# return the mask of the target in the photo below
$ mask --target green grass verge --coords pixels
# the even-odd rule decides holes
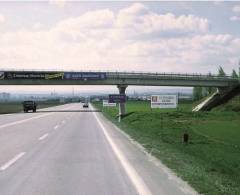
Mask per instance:
[[[4,114],[13,113],[22,112],[23,110],[22,102],[0,102],[0,114]],[[37,109],[39,109],[49,107],[60,105],[63,104],[58,102],[60,101],[44,101],[42,102],[37,102],[38,106],[37,104]]]
[[[240,95],[239,95],[237,96],[236,96],[232,99],[230,100],[226,103],[222,105],[218,106],[212,110],[215,111],[231,111],[240,112]]]
[[[150,152],[175,172],[175,173],[186,181],[200,193],[205,194],[214,194],[218,195],[223,194],[239,194],[240,188],[240,113],[234,112],[215,112],[191,113],[192,104],[180,104],[178,109],[158,109],[150,110],[150,102],[133,102],[129,101],[126,106],[129,115],[122,119],[122,123],[118,123],[116,116],[118,112],[118,108],[102,108],[101,103],[93,103],[97,108],[102,109],[104,115],[115,123],[124,131],[141,144]],[[188,132],[190,137],[190,143],[186,145],[182,143],[182,136],[184,132]]]

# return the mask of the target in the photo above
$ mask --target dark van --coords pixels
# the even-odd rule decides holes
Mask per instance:
[[[37,103],[34,101],[24,101],[23,104],[23,108],[24,112],[29,112],[27,111],[32,110],[34,112],[36,112],[37,107]]]

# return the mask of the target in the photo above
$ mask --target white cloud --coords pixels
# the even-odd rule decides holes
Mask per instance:
[[[239,16],[240,12],[240,5],[235,5],[232,9],[232,10],[236,15],[235,16],[231,16],[230,19],[230,21],[240,21],[240,14]]]
[[[1,23],[5,22],[5,18],[1,13],[0,15],[0,23]]]
[[[230,20],[233,21],[240,21],[240,16],[234,16],[230,17]]]
[[[203,33],[207,33],[209,26],[208,20],[204,18],[200,18],[192,15],[182,15],[178,17],[173,14],[169,13],[164,15],[160,15],[152,12],[147,9],[144,5],[139,3],[136,3],[131,6],[127,8],[120,10],[119,13],[115,14],[109,9],[100,10],[88,12],[78,17],[63,20],[57,24],[54,30],[62,32],[65,36],[69,36],[74,37],[74,39],[80,38],[81,40],[87,34],[88,37],[95,37],[98,39],[102,34],[106,35],[106,34],[112,38],[119,39],[140,39],[149,37],[151,38],[157,36],[182,36],[186,34]]]
[[[186,34],[193,33],[204,33],[208,31],[209,25],[207,18],[201,18],[191,15],[186,15],[176,16],[172,13],[164,14],[159,14],[152,12],[147,8],[143,4],[137,3],[125,9],[121,10],[117,15],[115,24],[116,28],[124,29],[127,34],[132,34],[132,36],[136,36],[136,34],[141,35],[147,34],[151,36],[155,34],[165,36],[173,36]]]
[[[33,29],[37,30],[41,29],[44,25],[41,23],[38,22],[33,25]]]
[[[240,52],[240,39],[227,34],[211,35],[208,30],[209,26],[209,22],[207,19],[191,15],[183,15],[177,16],[171,13],[165,14],[159,14],[151,11],[143,4],[137,3],[116,13],[108,9],[90,11],[78,17],[65,19],[59,22],[54,26],[47,30],[40,28],[34,30],[20,30],[16,32],[7,32],[0,34],[0,63],[3,68],[43,68],[47,69],[52,68],[59,68],[81,70],[128,70],[180,72],[201,72],[216,71],[217,66],[222,65],[226,67],[232,64]]]
[[[133,4],[129,7],[125,8],[121,10],[120,10],[119,14],[122,15],[142,15],[148,13],[149,11],[148,6],[147,8],[144,4],[140,3],[135,3]]]
[[[66,0],[49,0],[49,4],[54,5],[60,8],[64,8],[66,4]]]
[[[113,23],[114,19],[114,13],[107,9],[103,9],[105,10],[100,10],[88,12],[78,17],[66,19],[62,21],[57,24],[57,28],[63,28],[73,29],[80,31],[81,30],[93,28],[104,28],[111,27]]]
[[[240,13],[240,5],[235,5],[232,9],[232,11],[236,13]]]
[[[225,2],[223,1],[213,1],[213,4],[217,6],[222,5],[224,5]]]

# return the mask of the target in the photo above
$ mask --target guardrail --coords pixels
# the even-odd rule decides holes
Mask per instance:
[[[155,79],[153,78],[160,79],[172,79],[174,78],[192,80],[192,79],[197,80],[214,80],[231,81],[238,81],[238,78],[233,78],[229,76],[224,76],[211,75],[193,74],[184,74],[178,73],[180,74],[172,73],[149,73],[125,72],[109,72],[108,71],[107,76],[109,76],[112,78],[141,78],[139,77],[144,78]]]

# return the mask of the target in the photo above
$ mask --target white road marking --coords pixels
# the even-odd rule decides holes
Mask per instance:
[[[148,157],[148,161],[151,161],[155,166],[160,168],[161,170],[162,171],[167,175],[169,180],[172,180],[178,184],[179,189],[183,191],[186,194],[198,194],[192,187],[188,185],[188,183],[184,181],[180,178],[175,175],[175,173],[174,173],[160,161],[146,150],[144,147],[145,144],[140,144],[136,141],[131,138],[128,134],[121,130],[117,127],[116,126],[117,131],[123,135],[133,144]],[[159,152],[159,150],[153,149],[157,152]]]
[[[149,189],[132,165],[131,165],[125,157],[121,150],[119,149],[112,139],[102,123],[97,116],[95,112],[93,112],[93,114],[102,130],[106,138],[120,162],[136,189],[139,195],[152,195],[151,191]]]
[[[12,159],[6,163],[2,166],[0,168],[1,171],[3,171],[10,167],[12,165],[18,160],[25,155],[25,152],[22,152],[17,155]]]
[[[46,139],[44,138],[48,137],[49,134],[47,133],[42,136],[40,137],[39,138],[40,141]]]
[[[21,120],[5,124],[0,126],[0,129],[3,128],[19,124],[30,121],[31,120],[41,118],[52,114],[54,113],[47,113],[49,114],[44,114],[37,116],[26,119]]]
[[[2,125],[0,125],[0,129],[3,128],[19,124],[30,121],[31,120],[37,119],[47,116],[54,114],[55,114],[53,109],[53,112],[51,113],[44,114],[37,116],[36,116],[29,118],[13,122]],[[70,108],[74,106],[72,105],[71,105],[66,108],[64,108],[65,105],[61,105],[63,106],[59,106],[60,108],[62,107],[63,107],[63,108],[60,110],[68,110]],[[44,108],[46,109],[40,109],[40,111],[49,110],[49,108]],[[56,107],[52,107],[55,109],[58,108],[58,107],[57,105]],[[12,114],[4,114],[7,115],[14,115],[14,113]]]
[[[59,125],[57,125],[54,127],[55,131],[58,127],[59,129]]]

